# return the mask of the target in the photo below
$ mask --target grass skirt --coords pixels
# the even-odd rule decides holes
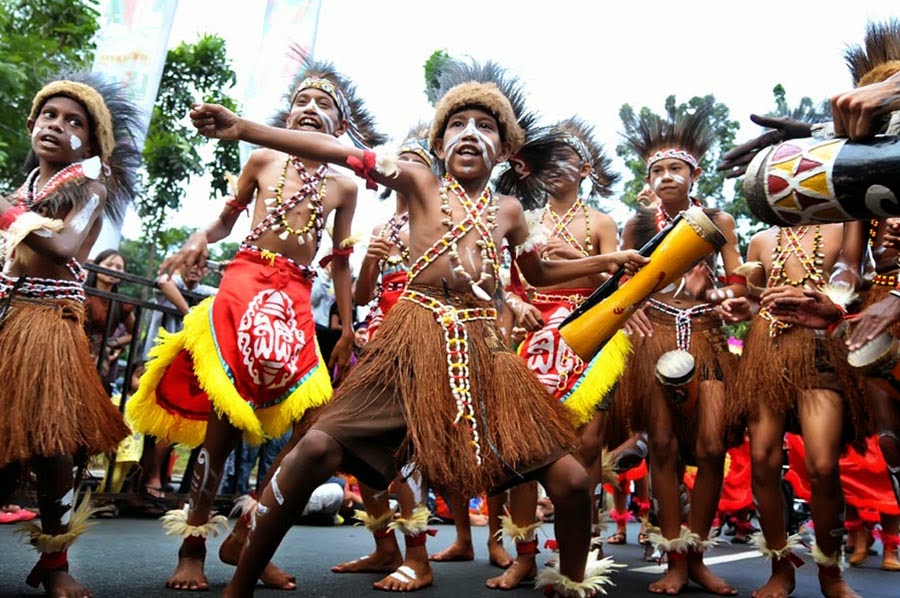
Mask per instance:
[[[655,309],[646,309],[654,330],[653,336],[640,339],[631,338],[634,348],[619,386],[619,393],[616,400],[621,402],[627,411],[632,432],[649,431],[652,401],[667,401],[664,390],[655,373],[658,360],[666,352],[677,349],[675,318]],[[714,313],[693,316],[691,323],[691,334],[690,351],[695,360],[695,375],[699,381],[716,380],[727,380],[734,375],[737,365],[736,356],[729,352],[721,319]],[[693,450],[695,433],[694,418],[675,413],[675,428],[682,452]],[[730,440],[740,441],[729,436]]]
[[[88,454],[111,453],[130,432],[117,408],[113,405],[99,377],[83,327],[84,309],[80,302],[68,300],[35,302],[14,299],[0,329],[0,400],[3,415],[0,419],[0,467],[37,456],[48,457],[74,454],[83,450]]]
[[[536,465],[546,465],[550,456],[570,451],[576,441],[569,415],[548,393],[522,360],[504,345],[494,321],[476,320],[465,323],[468,336],[470,382],[483,463],[476,463],[472,434],[464,423],[454,424],[458,409],[449,384],[444,332],[431,310],[402,299],[387,315],[379,332],[367,346],[358,364],[336,392],[335,398],[326,410],[354,409],[357,417],[366,417],[366,411],[377,412],[382,402],[393,403],[405,419],[406,433],[394,458],[402,465],[409,460],[417,465],[425,478],[439,487],[452,489],[466,495],[477,495],[485,489],[497,489],[504,486],[519,473],[532,471]],[[412,289],[460,309],[493,307],[467,295],[420,285],[410,285]],[[373,387],[386,390],[372,393]]]
[[[864,398],[860,390],[859,382],[847,362],[847,351],[842,341],[804,327],[792,326],[775,337],[770,336],[768,322],[757,316],[752,321],[746,336],[738,376],[732,380],[728,394],[730,402],[728,412],[735,421],[754,421],[759,415],[760,406],[765,405],[776,414],[787,414],[787,432],[800,433],[796,413],[796,404],[799,393],[804,390],[821,389],[833,390],[843,396],[845,407],[844,428],[842,438],[844,445],[852,443],[863,452],[869,419]]]

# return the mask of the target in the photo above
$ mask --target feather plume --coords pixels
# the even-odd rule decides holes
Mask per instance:
[[[879,82],[900,69],[900,19],[894,18],[882,23],[869,22],[867,26],[863,44],[850,46],[845,50],[844,57],[851,74],[854,86],[860,86]],[[884,71],[884,67],[888,68],[890,72]]]

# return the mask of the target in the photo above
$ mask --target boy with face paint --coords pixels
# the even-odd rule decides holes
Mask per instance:
[[[609,170],[610,160],[594,137],[592,127],[577,118],[570,118],[532,136],[513,160],[513,165],[498,180],[498,189],[541,206],[532,212],[532,230],[546,232],[547,238],[538,251],[547,260],[568,260],[616,252],[618,245],[618,230],[612,217],[588,207],[580,192],[585,179],[590,183],[590,193],[596,200],[608,195],[619,176]],[[576,454],[589,473],[591,490],[601,483],[600,453],[601,403],[624,368],[629,342],[624,334],[616,335],[594,359],[585,364],[559,336],[558,325],[604,281],[603,275],[589,275],[561,284],[531,288],[522,296],[511,290],[506,296],[518,324],[529,331],[517,351],[553,397],[567,407],[580,432],[579,448]],[[520,485],[510,494],[510,516],[503,519],[504,532],[515,541],[517,559],[504,575],[487,580],[488,588],[510,589],[537,576],[535,556],[537,547],[535,515],[538,500],[536,483]]]
[[[203,443],[192,480],[190,504],[182,511],[170,511],[163,519],[165,532],[183,537],[178,564],[166,586],[176,589],[205,590],[209,587],[203,571],[206,535],[217,533],[224,517],[211,517],[211,509],[219,486],[225,459],[241,435],[250,443],[280,437],[294,425],[293,444],[304,428],[299,424],[307,410],[326,404],[332,393],[329,372],[335,368],[342,377],[354,341],[348,249],[338,243],[349,237],[358,186],[319,161],[269,149],[254,150],[237,181],[236,193],[213,224],[190,237],[185,247],[161,265],[160,274],[205,264],[208,257],[207,244],[227,237],[241,213],[250,207],[253,227],[225,272],[217,295],[197,305],[184,319],[184,329],[175,335],[162,332],[139,389],[127,406],[127,414],[137,429],[168,441],[194,446]],[[348,132],[354,140],[374,145],[383,141],[359,101],[353,95],[355,88],[328,64],[308,62],[293,84],[289,108],[274,118],[278,125],[331,139]],[[337,305],[344,328],[327,367],[316,345],[310,298],[314,270],[310,265],[319,248],[325,220],[334,213],[333,237],[336,241],[331,260]],[[249,498],[241,502],[245,514],[219,552],[224,562],[236,563],[256,504]],[[293,579],[271,565],[260,571],[265,584],[289,590],[297,587]]]
[[[68,574],[67,548],[85,531],[91,512],[89,496],[76,508],[73,467],[88,455],[114,452],[119,441],[131,434],[99,378],[84,329],[86,272],[82,266],[101,230],[103,214],[119,219],[133,194],[134,171],[141,157],[130,141],[137,125],[137,113],[123,89],[84,73],[51,82],[36,94],[27,123],[33,144],[26,166],[31,170],[24,183],[10,198],[0,198],[0,234],[2,241],[0,284],[0,372],[3,382],[0,392],[0,501],[5,504],[27,467],[36,475],[42,525],[28,524],[20,531],[40,554],[40,559],[25,582],[34,587],[42,585],[48,595],[78,598],[93,595]]]
[[[549,595],[596,595],[607,578],[601,570],[584,573],[589,541],[589,501],[586,472],[569,453],[573,440],[567,417],[549,398],[523,362],[505,349],[496,327],[497,311],[489,300],[497,289],[498,247],[504,239],[517,248],[529,238],[523,210],[516,198],[496,195],[487,185],[494,165],[507,159],[522,143],[523,133],[509,98],[519,101],[522,92],[512,87],[497,67],[454,64],[442,76],[445,92],[438,104],[429,142],[448,173],[440,179],[422,164],[398,163],[395,157],[352,149],[319,135],[294,131],[280,131],[240,119],[219,105],[196,105],[190,115],[200,133],[215,138],[240,139],[300,153],[310,158],[349,165],[372,184],[381,183],[405,194],[409,201],[411,266],[407,288],[358,363],[316,423],[282,463],[280,472],[259,499],[267,514],[260,516],[225,596],[250,596],[257,576],[290,526],[291,514],[306,502],[313,488],[340,466],[378,490],[387,487],[401,465],[412,461],[431,483],[473,495],[485,486],[497,491],[530,478],[542,481],[558,508],[556,521],[561,551],[560,569],[549,572],[545,583]],[[532,250],[516,256],[521,272],[540,285],[556,284],[591,272],[641,266],[646,260],[633,251],[566,261],[544,261]],[[433,578],[430,568],[417,569],[402,567],[397,573],[428,586]]]
[[[642,310],[652,326],[652,335],[633,339],[634,351],[619,386],[619,396],[631,417],[631,429],[648,431],[651,484],[662,534],[650,536],[669,561],[666,576],[648,587],[652,593],[679,594],[691,579],[714,594],[732,595],[737,592],[703,564],[703,552],[712,544],[706,540],[716,511],[723,480],[726,441],[724,380],[733,374],[736,358],[728,352],[720,316],[714,312],[716,305],[727,298],[747,293],[743,280],[733,274],[741,262],[733,217],[717,211],[711,218],[727,239],[721,253],[728,286],[716,288],[715,272],[706,260],[688,272],[681,283],[652,294]],[[626,122],[625,142],[648,163],[646,181],[659,201],[655,209],[642,209],[626,223],[623,235],[623,247],[639,247],[668,225],[678,213],[700,203],[689,194],[701,171],[698,163],[713,140],[708,109],[700,108],[695,113],[666,121],[654,115]],[[693,356],[699,389],[695,408],[668,400],[661,383],[656,380],[655,371],[660,356],[675,349],[687,351]],[[679,483],[679,460],[684,458],[694,459],[699,470],[690,502],[689,527],[682,528]]]

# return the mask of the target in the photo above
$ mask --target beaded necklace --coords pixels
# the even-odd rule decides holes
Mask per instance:
[[[706,303],[698,304],[686,309],[679,309],[663,302],[651,298],[647,300],[651,307],[661,312],[674,318],[676,325],[676,345],[678,349],[689,352],[690,350],[692,331],[692,318],[695,316],[711,313],[716,307]]]
[[[449,230],[412,264],[409,273],[410,282],[422,271],[440,256],[447,252],[454,273],[464,278],[476,297],[487,302],[492,298],[480,285],[492,277],[499,281],[499,260],[492,233],[496,226],[497,199],[487,186],[480,196],[473,202],[455,178],[447,173],[443,178],[440,192],[441,202],[441,211],[446,215],[442,222]],[[480,237],[475,243],[479,247],[482,264],[481,272],[477,281],[466,270],[459,260],[458,241],[474,228]],[[449,198],[448,189],[453,191],[456,198],[466,211],[466,215],[460,223],[454,224],[451,218],[452,212]]]
[[[30,209],[53,194],[61,185],[76,178],[84,176],[82,163],[72,163],[57,172],[37,190],[37,185],[40,169],[36,168],[31,171],[17,194],[17,205]]]
[[[588,207],[580,197],[579,197],[562,216],[557,215],[551,208],[549,202],[545,207],[545,214],[549,216],[553,228],[551,236],[563,238],[571,247],[588,257],[593,254],[593,248],[589,212]],[[579,209],[583,211],[586,231],[585,243],[581,244],[574,236],[569,229],[569,224],[574,220],[575,216]]]
[[[257,240],[268,230],[275,232],[284,229],[277,237],[285,242],[292,234],[297,236],[298,244],[302,245],[315,240],[317,247],[321,240],[324,223],[324,203],[327,193],[327,166],[322,163],[311,176],[301,161],[293,155],[286,160],[278,183],[275,189],[275,197],[265,199],[267,214],[251,231],[244,242],[252,242]],[[309,198],[310,217],[304,227],[296,229],[289,225],[286,217],[287,213],[301,203],[304,198]],[[301,179],[301,186],[296,193],[286,200],[282,199],[288,164],[293,164]]]
[[[389,256],[383,260],[383,266],[394,267],[407,263],[409,259],[409,247],[402,240],[400,234],[407,226],[409,218],[408,211],[401,214],[394,214],[386,225],[382,229],[380,236],[398,248],[400,252],[398,255],[393,255]]]
[[[792,228],[780,228],[778,232],[778,239],[773,252],[773,266],[768,279],[767,288],[785,285],[796,287],[805,286],[808,281],[817,287],[821,287],[827,284],[822,272],[824,257],[822,250],[823,241],[821,231],[821,225],[816,225],[814,234],[811,257],[804,249],[801,242],[809,230],[809,226],[802,226],[796,229]],[[763,307],[759,313],[760,317],[769,322],[769,332],[771,337],[775,337],[791,325],[781,321]],[[785,268],[786,262],[793,254],[804,268],[804,274],[798,279],[793,279],[787,275]],[[783,236],[787,238],[783,243]]]

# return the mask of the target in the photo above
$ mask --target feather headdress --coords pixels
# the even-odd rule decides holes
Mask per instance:
[[[645,111],[639,115],[630,112],[623,120],[626,131],[622,134],[626,145],[641,157],[647,165],[648,171],[655,162],[663,159],[674,158],[682,160],[696,168],[714,141],[714,132],[711,126],[711,108],[702,104],[692,112],[687,112],[679,115],[670,114],[666,119]]]
[[[435,157],[430,150],[428,142],[428,137],[430,129],[430,125],[420,122],[409,130],[405,138],[398,149],[398,154],[409,153],[415,154],[423,160],[429,167],[433,167],[435,161]]]
[[[856,45],[848,47],[844,54],[845,60],[850,70],[854,85],[858,87],[882,81],[900,70],[900,20],[895,18],[883,23],[868,23],[863,45]]]
[[[82,105],[89,115],[92,138],[104,167],[99,179],[107,189],[105,215],[116,224],[121,223],[128,205],[135,195],[136,171],[141,163],[141,154],[137,146],[135,137],[140,127],[140,112],[130,99],[123,85],[108,81],[98,74],[82,72],[62,74],[45,85],[36,95],[33,101],[30,118],[36,118],[43,104],[52,97],[64,96],[72,99]],[[53,195],[41,203],[41,210],[44,215],[54,217],[85,201],[83,186],[62,184]],[[37,157],[30,151],[25,167],[27,172],[38,165]]]
[[[526,95],[518,78],[509,74],[499,65],[490,61],[485,63],[450,60],[442,68],[439,79],[438,98],[435,116],[429,138],[430,148],[435,149],[438,139],[442,138],[447,122],[452,115],[466,108],[475,107],[486,110],[497,119],[502,141],[508,143],[513,154],[520,149],[525,140],[526,133],[535,123],[535,115],[527,110],[525,102]]]
[[[384,144],[388,138],[376,130],[375,120],[365,107],[363,100],[357,96],[356,86],[351,80],[336,70],[331,62],[314,60],[304,51],[297,47],[291,47],[291,53],[300,54],[302,67],[293,80],[289,89],[285,95],[285,107],[274,115],[270,121],[273,126],[284,127],[292,105],[297,94],[306,89],[314,88],[330,95],[337,106],[341,117],[347,124],[347,134],[356,146],[362,148],[371,148]]]
[[[611,195],[612,187],[619,178],[618,174],[610,170],[612,161],[605,153],[602,145],[595,139],[593,127],[577,117],[572,117],[549,127],[544,127],[531,132],[519,152],[510,159],[510,167],[498,177],[497,186],[498,191],[519,197],[528,210],[543,203],[548,181],[554,178],[572,176],[571,152],[575,152],[581,164],[589,164],[592,168],[590,175],[591,188],[590,195],[597,199]]]

